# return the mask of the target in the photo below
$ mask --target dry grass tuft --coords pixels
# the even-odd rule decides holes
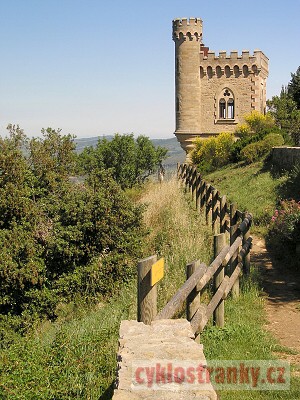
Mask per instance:
[[[203,262],[209,263],[211,256],[212,242],[212,236],[211,229],[205,225],[205,216],[192,210],[189,194],[185,194],[183,189],[178,187],[180,185],[175,177],[161,185],[150,184],[145,194],[141,200],[147,207],[144,218],[149,231],[149,242],[145,256],[156,254],[160,257],[165,257],[165,262],[166,266],[164,279],[159,284],[159,301],[160,305],[164,305],[169,299],[185,281],[185,265],[194,260],[199,259]]]

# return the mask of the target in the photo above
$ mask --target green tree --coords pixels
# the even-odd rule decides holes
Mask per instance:
[[[4,315],[42,315],[55,316],[55,306],[60,301],[66,301],[77,295],[106,295],[116,289],[120,282],[129,278],[134,271],[133,265],[141,253],[143,232],[142,209],[132,204],[122,189],[105,169],[90,173],[84,182],[74,182],[69,179],[74,170],[76,157],[73,138],[50,128],[42,131],[43,138],[29,140],[18,126],[9,125],[9,137],[0,140],[0,312]]]
[[[10,228],[13,223],[22,223],[23,218],[30,218],[34,212],[35,205],[34,203],[36,179],[30,168],[26,159],[24,153],[28,147],[28,140],[22,130],[18,125],[8,125],[9,137],[5,138],[0,138],[0,228]]]
[[[289,94],[295,102],[299,111],[300,108],[300,65],[295,73],[291,73],[291,79],[289,83],[288,84],[288,92]]]
[[[277,126],[281,129],[283,134],[286,133],[292,140],[293,144],[298,145],[300,142],[300,110],[297,109],[297,104],[293,99],[287,88],[283,87],[279,96],[273,96],[272,99],[267,101],[268,113],[273,117],[275,121]]]
[[[91,173],[96,175],[104,169],[120,184],[122,188],[129,188],[137,184],[144,182],[147,177],[153,173],[155,168],[166,158],[167,150],[161,147],[155,147],[149,138],[140,135],[135,141],[133,134],[124,135],[116,134],[112,140],[103,139],[99,139],[96,148],[89,147],[84,150],[79,157],[81,166],[86,173]]]
[[[76,156],[74,151],[76,146],[72,135],[62,135],[60,128],[56,131],[51,128],[46,129],[42,129],[43,138],[32,138],[29,144],[31,169],[36,177],[40,188],[50,191],[54,189],[69,177],[70,174],[74,173],[76,162]]]

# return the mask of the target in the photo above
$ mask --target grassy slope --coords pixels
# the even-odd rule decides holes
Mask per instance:
[[[285,177],[274,179],[269,172],[264,170],[262,163],[257,163],[242,167],[238,164],[230,165],[222,169],[206,175],[205,178],[208,182],[213,184],[222,194],[226,194],[228,199],[237,203],[240,210],[243,211],[247,210],[253,214],[255,223],[264,226],[268,224],[276,206],[276,200],[278,196],[277,191],[279,187],[286,179]]]

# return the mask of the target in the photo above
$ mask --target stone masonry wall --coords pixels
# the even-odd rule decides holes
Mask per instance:
[[[300,166],[300,147],[274,147],[272,151],[272,163],[274,167],[280,170],[290,170],[292,169],[294,165],[299,164]]]
[[[244,122],[244,116],[254,110],[264,113],[266,102],[266,80],[268,73],[267,65],[268,59],[261,51],[255,50],[254,55],[250,55],[248,51],[243,51],[240,57],[237,52],[231,52],[229,56],[225,51],[220,52],[218,56],[213,52],[209,52],[207,57],[200,53],[201,106],[201,112],[199,117],[201,120],[202,135],[216,134],[222,132],[233,132],[237,124]],[[219,114],[219,101],[223,93],[227,88],[233,93],[235,106],[234,119],[220,119]]]
[[[195,342],[189,321],[182,319],[176,320],[163,320],[153,321],[150,326],[136,321],[121,321],[118,357],[117,382],[113,400],[138,400],[142,399],[161,400],[217,400],[217,395],[210,383],[197,384],[189,384],[184,373],[190,367],[198,367],[205,372],[206,361],[203,352],[203,346]]]
[[[238,79],[234,78],[226,78],[224,76],[218,79],[214,78],[210,79],[206,77],[202,79],[201,83],[202,87],[202,94],[201,103],[202,109],[201,113],[202,117],[202,133],[208,134],[226,132],[233,132],[237,124],[243,122],[242,117],[246,114],[251,112],[250,103],[249,99],[251,98],[251,81],[246,78],[242,78]],[[235,95],[235,119],[231,122],[225,119],[221,120],[218,119],[218,102],[214,94],[221,92],[223,88],[231,88]],[[241,79],[245,80],[241,86]]]

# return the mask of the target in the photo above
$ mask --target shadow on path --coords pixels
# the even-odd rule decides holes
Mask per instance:
[[[294,354],[289,355],[285,354],[286,358],[289,358],[292,363],[300,364],[300,276],[299,271],[290,269],[271,256],[266,247],[265,240],[255,236],[253,238],[253,247],[251,253],[251,263],[261,270],[263,289],[266,299],[265,306],[267,318],[267,323],[266,328],[276,337],[280,344],[293,350]]]

